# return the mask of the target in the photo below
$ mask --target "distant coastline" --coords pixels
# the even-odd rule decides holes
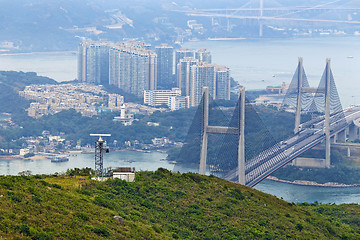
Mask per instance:
[[[225,41],[240,40],[245,40],[246,38],[241,37],[239,38],[209,38],[206,40],[215,41]]]
[[[360,187],[360,184],[345,184],[334,182],[329,182],[322,184],[312,181],[300,180],[290,181],[279,179],[275,177],[271,176],[270,176],[266,178],[269,179],[267,180],[278,182],[296,185],[306,186],[323,187],[340,188],[359,187]]]
[[[0,53],[0,56],[13,56],[30,55],[72,55],[77,54],[77,51],[48,51],[46,52],[30,52],[16,53],[12,52]]]

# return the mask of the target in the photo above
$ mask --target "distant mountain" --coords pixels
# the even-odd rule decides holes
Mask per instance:
[[[220,1],[212,0],[205,1],[201,0],[160,0],[156,1],[140,0],[129,1],[125,0],[15,0],[1,3],[0,14],[0,53],[5,50],[25,52],[40,51],[75,50],[82,38],[89,38],[94,40],[107,39],[115,42],[133,38],[156,44],[162,42],[181,42],[190,39],[205,39],[209,37],[256,37],[258,33],[258,21],[256,20],[246,22],[232,19],[230,25],[227,20],[208,17],[187,16],[189,12],[197,9],[252,8],[259,8],[260,0],[224,0]],[[338,9],[360,7],[359,1],[344,0],[335,2],[306,0],[302,1],[284,0],[264,0],[264,8],[282,7],[323,8],[330,7]],[[326,12],[319,15],[324,18],[335,17],[346,19],[359,20],[360,14],[347,13],[340,16],[339,13]],[[275,30],[278,23],[274,22],[271,28],[266,28],[267,37],[282,37],[286,35]],[[199,28],[191,29],[187,24],[187,20],[196,20]],[[303,12],[299,11],[291,17],[302,17]],[[319,27],[318,24],[311,27]]]

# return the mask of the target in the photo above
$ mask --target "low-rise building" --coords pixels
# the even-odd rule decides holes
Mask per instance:
[[[170,143],[170,142],[169,138],[165,137],[161,137],[163,138],[156,138],[152,139],[153,146],[154,145],[164,145]]]
[[[120,167],[113,170],[112,175],[113,175],[113,179],[117,179],[116,178],[124,180],[128,182],[135,182],[136,173],[135,168],[127,167]]]
[[[172,110],[177,110],[181,108],[185,108],[189,107],[189,102],[188,97],[181,96],[181,89],[177,88],[173,88],[170,90],[145,90],[144,93],[144,103],[149,105],[152,106],[160,106],[165,105]]]

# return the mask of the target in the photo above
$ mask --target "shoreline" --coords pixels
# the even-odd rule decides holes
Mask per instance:
[[[207,40],[212,41],[227,41],[242,40],[246,40],[247,38],[240,37],[238,38],[207,38]]]
[[[266,179],[271,181],[285,183],[294,185],[307,186],[321,187],[340,188],[345,188],[356,187],[360,187],[360,184],[345,184],[334,182],[329,182],[322,184],[312,181],[302,180],[298,180],[290,181],[279,179],[275,177],[271,176],[270,176],[266,178]]]
[[[46,52],[13,52],[1,53],[0,51],[0,56],[14,56],[31,55],[65,55],[72,55],[77,54],[77,51],[48,51]]]

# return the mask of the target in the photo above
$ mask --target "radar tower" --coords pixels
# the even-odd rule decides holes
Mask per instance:
[[[90,136],[97,136],[100,138],[96,141],[95,142],[95,179],[101,178],[102,179],[104,175],[103,168],[103,158],[104,152],[107,153],[109,152],[109,148],[106,146],[106,142],[101,138],[104,137],[108,137],[112,135],[110,134],[90,134]]]

